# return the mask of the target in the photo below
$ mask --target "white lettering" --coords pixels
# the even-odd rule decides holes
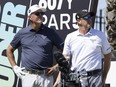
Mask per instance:
[[[75,30],[76,28],[77,30],[78,26],[76,22],[76,16],[75,18],[76,14],[77,13],[73,13],[72,23],[73,21],[72,25]]]
[[[67,30],[73,29],[77,29],[78,27],[78,25],[77,25],[75,17],[76,13],[74,13],[71,15],[64,13],[66,14],[61,14],[58,16],[57,17],[59,20],[56,20],[56,16],[55,14],[52,14],[49,18],[45,15],[43,15],[44,19],[43,24],[47,24],[48,22],[48,25],[46,26],[51,27],[55,27],[56,30],[63,30],[65,25],[67,27],[64,29],[69,29]],[[69,25],[71,22],[72,26]],[[48,19],[49,19],[49,20],[48,21]],[[71,29],[71,27],[72,27],[72,28]]]
[[[58,6],[57,9],[60,10],[63,2],[63,0],[59,0]]]
[[[68,3],[69,7],[68,5],[69,8],[67,9],[71,9],[71,6],[72,0],[68,0]]]
[[[47,17],[48,16],[44,15],[43,16],[44,19],[43,24],[46,24],[47,22]]]
[[[60,23],[61,28],[59,29],[63,30],[63,25],[66,25],[67,29],[71,29],[70,28],[69,24],[70,20],[71,19],[69,14],[61,14],[61,18]],[[67,20],[64,20],[64,18],[67,18]]]
[[[50,20],[48,26],[48,27],[55,26],[57,31],[58,29],[58,27],[56,19],[55,14],[52,14],[50,18]]]
[[[57,4],[56,1],[57,0],[48,0],[48,7],[50,10],[54,10],[55,9]]]
[[[44,6],[42,7],[47,8],[47,6],[49,10],[53,10],[58,9],[56,10],[61,10],[63,4],[63,0],[46,0],[48,1],[44,0],[40,0],[38,4],[40,5],[38,6]],[[64,5],[68,5],[68,9],[71,9],[71,6],[72,0],[67,0],[68,4],[64,1]]]
[[[46,0],[40,0],[39,2],[39,6],[46,8],[47,8],[47,4]]]

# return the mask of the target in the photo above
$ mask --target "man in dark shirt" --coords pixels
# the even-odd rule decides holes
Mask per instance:
[[[28,26],[20,30],[19,31],[14,37],[10,44],[7,48],[7,56],[14,71],[19,78],[21,78],[22,82],[22,86],[25,87],[52,87],[53,85],[53,76],[51,75],[55,70],[57,66],[58,65],[53,66],[53,46],[55,46],[59,49],[62,50],[63,46],[63,42],[59,36],[58,36],[54,30],[49,28],[44,25],[43,24],[43,14],[45,13],[46,9],[37,5],[32,5],[28,10],[28,17],[31,22],[32,23]],[[21,67],[19,67],[16,63],[15,59],[13,55],[14,52],[20,45],[22,49],[21,50]],[[22,68],[23,67],[25,68]]]

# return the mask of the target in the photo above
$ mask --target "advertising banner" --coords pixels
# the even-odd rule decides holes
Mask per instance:
[[[0,87],[21,87],[19,77],[18,79],[12,70],[12,69],[7,57],[6,56],[6,49],[9,44],[13,38],[16,33],[21,29],[29,24],[27,17],[27,10],[30,6],[34,4],[38,4],[45,7],[47,10],[47,11],[44,16],[44,23],[45,25],[54,29],[55,29],[58,34],[64,39],[68,33],[74,31],[77,27],[75,18],[76,12],[83,9],[87,9],[90,10],[91,6],[93,0],[0,0]],[[16,50],[14,55],[16,59],[17,65],[20,65],[20,55],[17,55],[21,53],[17,50]]]

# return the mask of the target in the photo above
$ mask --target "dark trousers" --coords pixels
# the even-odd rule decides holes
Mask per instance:
[[[81,84],[81,83],[69,82],[68,80],[67,82],[66,81],[62,82],[62,84],[57,87],[82,87]]]

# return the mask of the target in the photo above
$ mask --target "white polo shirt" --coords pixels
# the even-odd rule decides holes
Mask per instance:
[[[107,54],[111,52],[111,47],[104,33],[97,30],[91,28],[89,32],[87,34],[83,35],[79,33],[79,30],[73,32],[67,35],[66,39],[65,40],[63,52],[63,54],[68,55],[70,55],[72,58],[72,65],[71,70],[81,71],[82,69],[86,69],[86,71],[94,70],[97,69],[101,69],[102,67],[102,62],[103,54]]]

